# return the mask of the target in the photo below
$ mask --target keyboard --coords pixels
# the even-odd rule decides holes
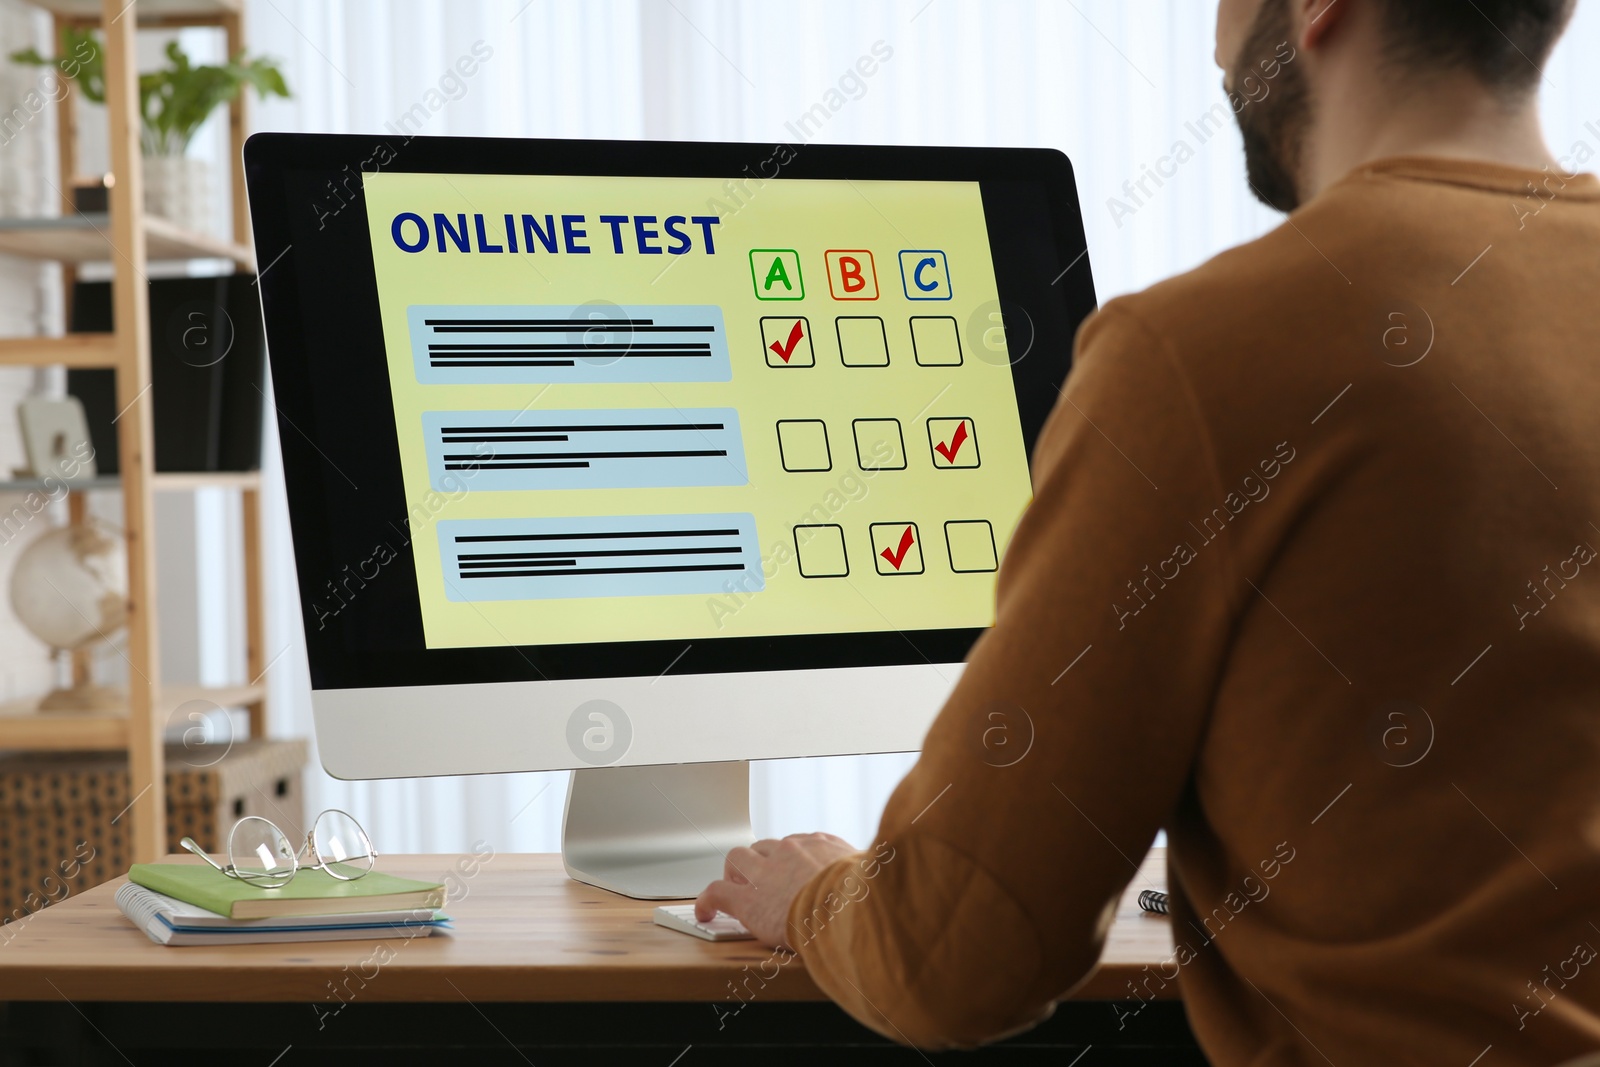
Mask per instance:
[[[654,922],[663,927],[711,941],[725,941],[753,939],[753,935],[737,920],[731,916],[720,912],[708,922],[696,921],[693,904],[658,906],[654,912]]]

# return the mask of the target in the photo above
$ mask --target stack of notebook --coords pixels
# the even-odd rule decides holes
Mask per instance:
[[[400,878],[374,871],[355,881],[341,881],[316,868],[303,870],[283,888],[262,889],[199,864],[135,864],[114,899],[123,913],[158,944],[177,945],[346,940],[427,936],[450,921],[437,910],[444,902],[443,885]]]

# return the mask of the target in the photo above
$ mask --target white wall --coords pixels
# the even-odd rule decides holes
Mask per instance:
[[[451,0],[250,0],[250,46],[282,59],[296,99],[255,108],[256,129],[375,133],[413,105],[476,40],[495,50],[461,95],[430,118],[425,134],[760,140],[794,139],[786,125],[810,109],[877,40],[893,48],[893,56],[815,139],[838,142],[1053,146],[1075,161],[1098,291],[1103,298],[1142,287],[1268,229],[1275,217],[1255,204],[1243,186],[1239,139],[1231,127],[1202,144],[1184,126],[1224,100],[1210,56],[1215,0],[815,0],[799,5],[750,0]],[[481,836],[500,849],[555,849],[565,775],[345,784],[311,773],[310,803],[344,805],[369,824],[382,850],[459,850]],[[864,842],[908,756],[790,762],[759,768],[755,798],[759,830],[770,833],[823,827]],[[310,734],[309,694],[273,440],[268,441],[268,548],[274,600],[269,641],[277,734]],[[194,621],[183,627],[169,609],[163,640],[191,642],[197,671],[212,680],[231,676],[232,579],[219,526],[225,501],[197,502],[193,528],[201,532]],[[1600,0],[1581,0],[1576,24],[1546,70],[1546,118],[1558,155],[1580,139],[1600,151],[1600,67],[1584,60],[1600,49]],[[1106,203],[1182,139],[1196,154],[1119,225]],[[10,274],[0,274],[0,317],[24,289]],[[7,445],[6,381],[0,378],[0,459]],[[0,617],[0,686],[11,656]],[[218,150],[214,131],[198,140],[196,150]],[[164,555],[187,556],[180,541]]]

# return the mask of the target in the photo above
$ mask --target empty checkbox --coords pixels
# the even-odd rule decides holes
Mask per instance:
[[[841,316],[835,319],[842,364],[851,367],[873,367],[890,365],[889,352],[883,320],[875,316]]]
[[[782,468],[788,472],[814,472],[831,470],[831,456],[825,423],[821,420],[779,420],[776,425]]]
[[[856,449],[858,465],[863,471],[902,470],[907,466],[904,442],[899,421],[894,418],[882,419],[858,419],[853,421],[852,426]]]
[[[800,575],[805,578],[848,577],[849,571],[842,526],[833,524],[809,524],[794,526],[793,532]]]
[[[960,520],[946,522],[944,527],[951,568],[955,573],[976,573],[996,571],[998,564],[996,548],[991,524],[986,520]]]
[[[960,366],[963,360],[956,318],[937,316],[913,316],[910,320],[914,359],[920,366]]]

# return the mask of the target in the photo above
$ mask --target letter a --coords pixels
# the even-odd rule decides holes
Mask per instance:
[[[770,291],[775,281],[781,281],[786,291],[793,292],[793,287],[786,270],[782,257],[775,257],[767,274],[763,287],[764,291]]]

